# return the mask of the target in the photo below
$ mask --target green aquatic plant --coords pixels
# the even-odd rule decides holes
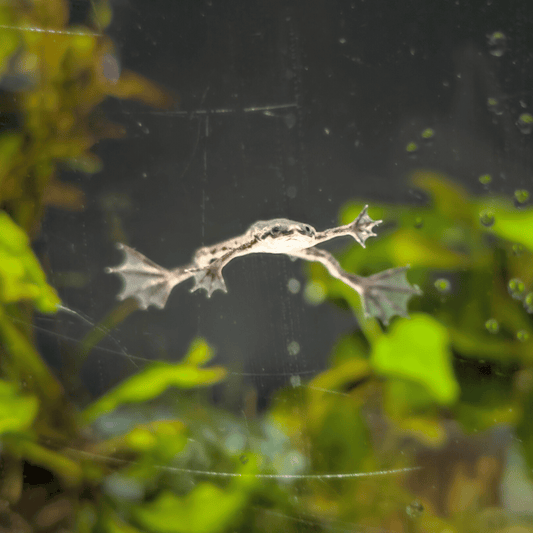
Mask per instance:
[[[308,267],[310,287],[320,287],[322,298],[338,304],[355,314],[361,326],[340,339],[331,356],[331,367],[319,378],[327,382],[327,375],[351,376],[347,368],[365,369],[363,373],[355,372],[350,382],[360,385],[350,393],[354,401],[364,402],[369,390],[378,391],[378,405],[390,426],[389,430],[395,439],[408,438],[426,449],[445,450],[450,440],[475,434],[489,437],[491,428],[504,427],[516,435],[519,449],[531,472],[533,465],[533,429],[530,413],[533,402],[533,354],[531,308],[528,295],[533,283],[533,209],[516,206],[511,196],[475,196],[443,176],[427,171],[413,174],[412,184],[426,193],[427,201],[416,207],[374,203],[373,216],[389,221],[393,229],[370,244],[363,253],[351,246],[339,257],[343,268],[362,272],[408,263],[411,267],[411,278],[424,292],[424,297],[414,301],[412,319],[397,318],[389,329],[383,330],[375,320],[364,319],[360,305],[342,285],[331,281],[319,265]],[[467,480],[458,474],[448,489],[450,501],[458,504],[449,508],[449,520],[440,523],[434,510],[437,504],[423,492],[417,495],[426,509],[418,521],[425,532],[449,527],[451,531],[478,531],[459,525],[463,511],[480,518],[486,509],[479,502],[490,499],[486,482],[472,482],[479,499],[460,503],[453,494],[466,489]],[[364,203],[348,203],[341,213],[340,223],[350,219]],[[481,215],[491,212],[491,223],[487,224]],[[343,386],[332,388],[340,393],[347,388]],[[498,461],[489,455],[482,461]],[[459,423],[458,428],[450,425],[451,419]],[[401,440],[396,440],[396,450],[401,449]],[[503,524],[512,524],[507,517]]]
[[[249,404],[239,416],[209,401],[214,385],[218,393],[235,388],[228,371],[212,364],[215,350],[198,338],[178,362],[150,362],[96,400],[76,406],[65,392],[65,386],[43,360],[33,337],[33,312],[53,314],[60,303],[31,247],[46,206],[83,209],[83,192],[58,178],[63,168],[96,173],[103,164],[90,150],[99,139],[121,135],[121,127],[109,123],[97,106],[105,97],[134,98],[151,105],[167,105],[173,100],[167,92],[134,73],[120,69],[111,41],[103,34],[113,15],[107,1],[91,1],[90,19],[85,25],[69,26],[67,3],[61,0],[3,3],[0,7],[0,69],[2,124],[0,143],[0,524],[21,531],[39,531],[188,533],[364,530],[370,528],[410,532],[533,531],[530,524],[508,518],[502,509],[489,507],[491,482],[498,479],[498,460],[486,452],[467,469],[456,455],[443,461],[448,442],[501,425],[515,432],[529,472],[533,466],[533,333],[530,314],[533,309],[533,214],[523,190],[514,198],[472,195],[444,177],[424,171],[413,176],[413,185],[426,193],[429,201],[420,207],[371,203],[371,215],[391,223],[365,250],[353,245],[339,255],[343,270],[365,274],[411,264],[410,279],[424,289],[424,296],[412,300],[412,318],[394,317],[388,329],[365,315],[358,296],[340,280],[332,279],[321,264],[311,264],[304,293],[308,304],[334,303],[357,316],[359,325],[337,340],[326,369],[307,381],[295,375],[290,385],[274,394],[271,405],[260,415]],[[76,353],[82,361],[106,334],[138,307],[129,299],[113,310],[80,343]],[[450,480],[442,483],[440,503],[423,481],[425,475],[434,485],[433,465],[443,462]],[[341,212],[341,225],[350,222],[362,210],[363,202],[349,202]],[[420,451],[443,455],[424,462]],[[426,140],[434,135],[429,129],[421,134]]]

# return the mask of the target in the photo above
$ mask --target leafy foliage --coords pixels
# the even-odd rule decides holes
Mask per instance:
[[[416,207],[370,203],[372,215],[395,225],[394,231],[385,231],[364,250],[353,245],[341,254],[345,270],[364,274],[385,268],[412,265],[406,276],[425,290],[411,305],[418,308],[411,319],[396,318],[386,331],[373,319],[364,319],[358,296],[316,264],[309,266],[308,303],[316,305],[326,299],[357,315],[360,327],[339,338],[326,369],[307,382],[297,380],[276,394],[269,409],[257,416],[248,408],[245,417],[209,404],[210,386],[216,384],[218,393],[233,386],[224,369],[209,365],[215,352],[199,338],[178,363],[151,363],[79,412],[39,354],[32,335],[32,312],[54,313],[59,302],[30,246],[46,205],[82,209],[83,192],[58,180],[60,166],[96,173],[102,164],[90,150],[98,139],[120,135],[120,128],[107,122],[96,107],[105,97],[134,98],[151,105],[168,105],[173,99],[163,90],[134,73],[119,69],[111,42],[102,32],[113,16],[106,0],[92,2],[91,18],[85,26],[69,27],[67,3],[62,0],[3,3],[0,7],[0,76],[8,127],[0,131],[0,438],[1,450],[0,524],[12,523],[21,531],[42,531],[186,533],[365,530],[478,532],[533,532],[529,523],[511,518],[491,500],[493,482],[502,482],[498,458],[486,450],[468,465],[456,453],[445,459],[449,444],[503,425],[516,431],[528,469],[533,468],[533,333],[530,314],[533,310],[533,209],[515,207],[507,197],[476,197],[441,176],[422,171],[413,176],[414,186],[426,192],[429,201]],[[84,358],[109,331],[137,307],[126,300],[106,317],[79,345]],[[341,212],[341,222],[351,222],[364,204],[351,202]],[[32,472],[38,467],[50,477],[46,488],[32,486]],[[425,478],[434,486],[440,466],[447,473],[437,498]],[[404,469],[420,464],[422,475]],[[30,501],[40,508],[34,513],[26,512]],[[442,454],[424,463],[424,454]]]

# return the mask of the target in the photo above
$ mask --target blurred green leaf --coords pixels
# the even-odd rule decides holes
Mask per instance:
[[[0,197],[1,200],[7,186],[5,182],[8,178],[9,173],[13,167],[13,165],[20,156],[20,153],[24,138],[22,134],[9,132],[10,133],[3,133],[0,137],[0,190],[2,193]],[[11,179],[11,188],[16,184],[12,177]]]
[[[0,211],[0,303],[11,303],[23,300],[32,300],[36,308],[43,313],[55,313],[60,300],[52,287],[48,285],[38,261],[29,245],[29,240],[25,232],[13,222],[4,211]]]
[[[441,323],[427,315],[417,314],[410,319],[400,319],[393,324],[389,331],[376,341],[372,348],[371,363],[375,371],[390,378],[398,378],[411,380],[424,386],[437,402],[446,405],[453,403],[458,398],[459,388],[453,372],[451,361],[452,356],[449,346],[450,340],[446,329]]]
[[[475,204],[475,208],[480,214],[484,211],[490,211],[494,217],[494,223],[489,227],[484,226],[478,221],[479,227],[485,231],[489,232],[515,243],[519,243],[533,251],[533,208],[517,209],[509,198],[498,198],[482,199]]]
[[[391,379],[384,384],[384,409],[388,416],[395,421],[397,428],[428,446],[435,446],[442,445],[446,438],[446,433],[435,406],[434,398],[425,387],[416,382],[399,379]]]
[[[52,450],[43,446],[24,436],[11,435],[4,437],[4,442],[7,447],[18,455],[25,458],[32,463],[48,469],[63,478],[64,481],[73,485],[79,483],[83,477],[83,471],[81,465],[76,461],[57,451]]]
[[[95,0],[92,4],[92,12],[91,17],[95,25],[98,29],[102,30],[107,27],[111,23],[112,19],[112,10],[107,0]]]
[[[470,221],[472,217],[471,207],[469,203],[469,196],[467,192],[463,187],[438,173],[426,170],[415,171],[411,178],[411,182],[416,186],[429,193],[431,197],[431,201],[436,211],[452,220],[459,221]]]
[[[390,246],[390,255],[394,264],[401,265],[406,265],[442,269],[455,269],[469,265],[470,261],[468,256],[450,249],[437,240],[423,235],[419,232],[413,229],[402,228],[391,235],[388,241]]]
[[[16,388],[14,384],[0,379],[0,433],[24,431],[30,427],[37,414],[39,406],[37,397],[28,395],[21,395]]]
[[[209,386],[223,379],[226,375],[226,370],[221,367],[200,368],[187,362],[182,362],[175,364],[156,362],[149,365],[137,374],[129,378],[109,392],[87,407],[83,413],[84,422],[91,422],[102,414],[110,412],[122,404],[143,402],[154,399],[170,387],[186,389]],[[193,344],[193,351],[198,348]]]
[[[236,473],[237,478],[223,489],[211,483],[205,482],[198,483],[190,493],[184,496],[179,496],[168,491],[164,491],[152,502],[133,509],[134,516],[138,522],[150,531],[158,533],[212,533],[226,531],[228,527],[238,522],[243,517],[242,512],[252,494],[252,490],[257,481],[254,477],[255,466],[251,460],[240,472]]]
[[[204,339],[198,338],[193,341],[186,356],[184,358],[183,363],[185,363],[196,366],[203,366],[213,358],[214,352]]]
[[[529,470],[528,474],[530,478],[533,477],[533,416],[530,415],[533,413],[533,391],[529,391],[523,400],[523,404],[524,414],[518,424],[517,423],[516,433],[522,448]]]
[[[35,348],[22,332],[18,330],[12,322],[11,318],[6,314],[0,305],[0,336],[3,345],[6,349],[10,356],[19,373],[23,373],[29,390],[36,389],[39,393],[41,398],[45,398],[52,401],[56,401],[61,397],[62,391],[61,387],[44,362]]]
[[[64,159],[64,164],[72,170],[86,173],[91,174],[97,173],[101,171],[103,167],[103,163],[101,159],[93,153],[87,152],[76,156]]]
[[[0,29],[0,42],[3,44],[0,47],[0,77],[5,74],[9,67],[9,59],[15,52],[19,46],[20,42],[20,36],[14,29],[8,28],[13,25],[10,11],[3,6],[0,6],[0,25],[2,26]]]
[[[146,424],[137,424],[126,433],[97,443],[93,446],[91,450],[99,455],[111,455],[127,451],[131,451],[143,454],[147,457],[151,452],[155,452],[159,458],[164,458],[170,462],[176,455],[183,450],[187,442],[187,429],[184,423],[179,420],[157,420]]]

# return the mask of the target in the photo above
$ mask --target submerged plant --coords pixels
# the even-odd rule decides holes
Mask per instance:
[[[0,76],[3,120],[0,147],[0,528],[13,531],[39,531],[187,533],[360,530],[378,528],[396,531],[533,531],[530,524],[511,521],[491,498],[491,486],[501,470],[487,451],[475,461],[472,475],[457,455],[424,463],[420,450],[437,454],[452,440],[503,424],[515,432],[529,473],[533,464],[533,329],[530,315],[533,308],[533,211],[526,207],[518,211],[510,197],[476,198],[439,175],[424,172],[414,176],[415,185],[427,192],[431,200],[423,207],[373,204],[373,212],[398,226],[365,249],[349,247],[336,263],[313,247],[283,249],[283,253],[311,260],[306,298],[314,305],[327,299],[356,314],[360,327],[338,339],[327,369],[307,381],[299,378],[274,395],[272,403],[261,415],[242,417],[208,401],[210,386],[233,388],[226,369],[210,364],[215,352],[204,340],[196,339],[178,363],[152,362],[85,407],[71,403],[60,381],[41,358],[32,330],[32,312],[54,314],[60,303],[30,246],[46,206],[82,209],[83,192],[57,178],[62,166],[95,173],[102,164],[89,149],[101,138],[119,135],[122,128],[109,124],[96,105],[108,96],[135,98],[153,105],[168,105],[171,96],[143,78],[120,68],[110,40],[102,33],[112,15],[107,1],[91,1],[90,21],[82,26],[69,25],[67,3],[61,0],[3,3],[0,7]],[[385,331],[376,320],[399,314],[393,305],[383,312],[372,307],[372,296],[365,307],[345,280],[330,277],[332,263],[334,272],[355,272],[372,280],[376,271],[391,269],[405,290],[402,311],[414,292],[398,265],[411,264],[410,276],[425,290],[424,298],[414,299],[412,318],[396,317]],[[279,252],[285,230],[301,228],[302,239],[313,235],[312,228],[285,220],[252,226]],[[223,244],[196,252],[196,286],[212,289],[208,276],[210,259],[227,261]],[[423,483],[425,473],[434,485],[433,467],[442,465],[451,476],[442,486],[444,509]],[[341,212],[341,228],[358,220],[374,225],[361,204],[352,202]],[[81,341],[77,355],[84,358],[109,330],[98,326]],[[135,307],[131,303],[111,312],[104,325],[115,326]],[[137,256],[130,249],[127,265]]]

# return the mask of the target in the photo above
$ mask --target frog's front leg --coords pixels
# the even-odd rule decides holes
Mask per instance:
[[[193,273],[195,284],[189,292],[193,292],[199,289],[205,289],[209,298],[215,290],[228,291],[222,273],[222,269],[234,258],[256,252],[256,246],[259,240],[255,235],[244,234],[244,235],[231,241],[226,242],[213,248],[211,257],[204,255],[195,255],[195,264],[198,265],[197,271]]]
[[[222,290],[223,292],[227,292],[227,288],[222,275],[222,269],[224,265],[221,265],[221,260],[214,260],[211,264],[198,270],[193,275],[196,284],[190,289],[190,293],[202,288],[207,291],[207,296],[210,298],[213,292],[217,290]]]

